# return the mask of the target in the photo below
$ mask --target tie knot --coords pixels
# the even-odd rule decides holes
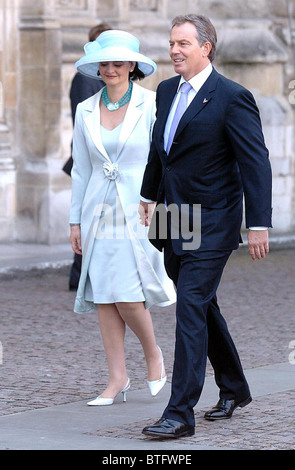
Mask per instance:
[[[191,88],[191,85],[187,82],[183,82],[180,88],[180,92],[183,93],[188,93]]]

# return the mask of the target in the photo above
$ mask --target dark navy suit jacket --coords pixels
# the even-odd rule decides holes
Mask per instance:
[[[180,80],[179,76],[163,81],[157,88],[157,118],[154,126],[152,143],[140,193],[143,197],[162,203],[166,198],[167,204],[176,204],[181,211],[181,205],[201,204],[201,244],[199,250],[234,250],[239,246],[243,209],[243,194],[245,201],[246,227],[261,226],[271,227],[271,168],[267,149],[265,145],[258,108],[252,95],[247,89],[221,75],[214,69],[182,117],[178,127],[168,157],[164,149],[164,130],[169,111]],[[183,254],[183,248],[181,234],[172,240],[173,251],[177,254]],[[161,250],[166,240],[151,239],[152,243]]]

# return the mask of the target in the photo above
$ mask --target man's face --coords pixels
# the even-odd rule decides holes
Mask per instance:
[[[204,69],[209,63],[208,55],[211,49],[211,44],[207,42],[201,46],[199,45],[196,28],[192,23],[188,22],[181,25],[177,25],[172,28],[170,38],[170,50],[169,52],[175,72],[183,76],[186,81],[187,81]]]

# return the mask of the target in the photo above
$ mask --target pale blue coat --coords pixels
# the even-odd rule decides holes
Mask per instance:
[[[81,223],[82,247],[82,270],[74,308],[76,313],[84,313],[93,311],[96,307],[92,302],[85,301],[84,293],[88,270],[89,262],[91,258],[95,232],[110,178],[114,178],[119,198],[127,218],[128,235],[131,239],[145,298],[145,305],[147,309],[154,305],[168,305],[175,302],[175,292],[172,282],[167,276],[163,263],[162,254],[153,247],[147,238],[147,228],[140,226],[137,211],[140,199],[140,189],[149,151],[155,117],[155,93],[134,83],[131,98],[120,133],[117,152],[117,169],[113,166],[102,144],[100,132],[100,109],[99,104],[102,90],[78,105],[75,120],[73,143],[72,198],[70,216],[70,223]],[[131,212],[137,216],[130,217]]]

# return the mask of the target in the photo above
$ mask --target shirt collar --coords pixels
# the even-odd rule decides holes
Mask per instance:
[[[213,69],[211,62],[203,69],[203,70],[193,77],[188,81],[192,87],[197,93],[199,90],[205,82],[211,73]],[[178,87],[178,91],[181,84],[185,82],[185,80],[181,75],[181,78]]]

